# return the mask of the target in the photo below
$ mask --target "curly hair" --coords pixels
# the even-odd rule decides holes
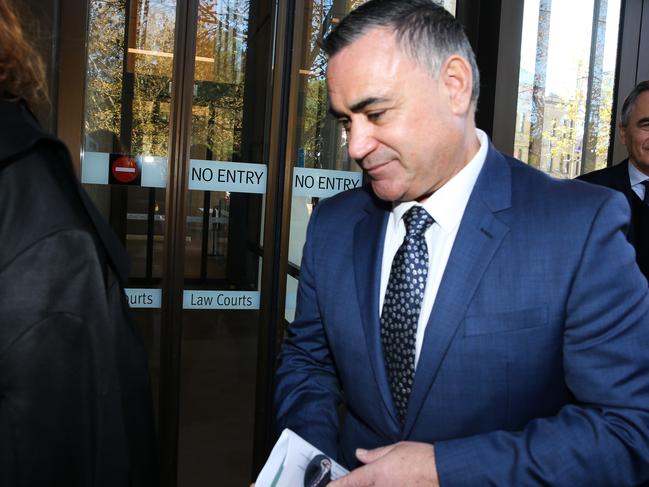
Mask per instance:
[[[14,9],[8,0],[0,0],[0,100],[15,100],[24,99],[30,106],[48,99],[43,63],[39,55],[25,38],[23,30]]]

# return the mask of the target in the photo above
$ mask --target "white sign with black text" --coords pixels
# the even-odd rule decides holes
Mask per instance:
[[[254,310],[259,309],[260,301],[260,291],[213,291],[191,290],[185,290],[183,296],[183,309],[227,309]]]
[[[148,308],[150,309],[161,308],[162,289],[129,288],[125,288],[125,293],[127,297],[130,308]]]
[[[190,160],[189,190],[216,191],[226,191],[230,192],[266,194],[267,166],[262,164],[226,162],[218,161],[196,160]]]
[[[293,191],[292,195],[296,197],[315,197],[324,198],[332,196],[343,191],[355,188],[360,187],[362,183],[362,175],[360,172],[317,169],[299,167],[295,167],[293,177]]]

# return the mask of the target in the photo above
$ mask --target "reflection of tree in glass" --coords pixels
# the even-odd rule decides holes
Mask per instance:
[[[552,93],[545,93],[545,80],[547,73],[548,42],[550,13],[552,5],[551,0],[541,0],[539,4],[539,19],[535,74],[530,118],[529,151],[528,162],[556,176],[573,177],[606,166],[611,119],[613,72],[604,72],[605,45],[608,14],[608,0],[597,0],[593,2],[592,26],[589,55],[584,53],[576,63],[577,67],[575,90],[571,95],[561,97]]]
[[[93,2],[90,7],[87,77],[85,133],[103,130],[114,133],[119,133],[121,94],[122,62],[123,56],[124,12],[125,1],[116,0],[111,2]]]
[[[129,142],[131,153],[166,156],[167,150],[169,111],[169,85],[172,69],[172,56],[174,44],[175,0],[147,0],[133,1],[129,11],[125,0],[95,1],[90,6],[85,129],[87,133],[100,130],[107,130],[120,135],[120,140]],[[124,56],[128,56],[125,67]]]
[[[303,52],[300,75],[300,91],[304,94],[302,98],[301,125],[296,142],[304,156],[304,166],[311,167],[333,169],[351,169],[344,150],[342,131],[328,113],[328,101],[325,82],[327,60],[319,46],[321,41],[346,14],[367,0],[315,0],[306,4],[310,15],[311,22],[305,26],[305,38],[308,43]]]
[[[217,160],[240,160],[241,136],[243,121],[244,85],[250,3],[246,0],[202,0],[199,5],[199,18],[197,32],[197,54],[195,79],[196,89],[194,98],[192,144],[205,144],[208,149],[208,157]]]

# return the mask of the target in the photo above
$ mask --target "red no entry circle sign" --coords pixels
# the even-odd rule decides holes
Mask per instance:
[[[121,183],[126,184],[133,182],[139,177],[139,169],[135,159],[127,156],[121,156],[113,161],[111,167],[112,177]]]

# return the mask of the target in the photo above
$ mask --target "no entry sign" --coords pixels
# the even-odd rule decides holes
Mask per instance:
[[[136,158],[127,155],[111,154],[110,159],[110,183],[117,184],[139,185],[141,172],[140,167]]]

